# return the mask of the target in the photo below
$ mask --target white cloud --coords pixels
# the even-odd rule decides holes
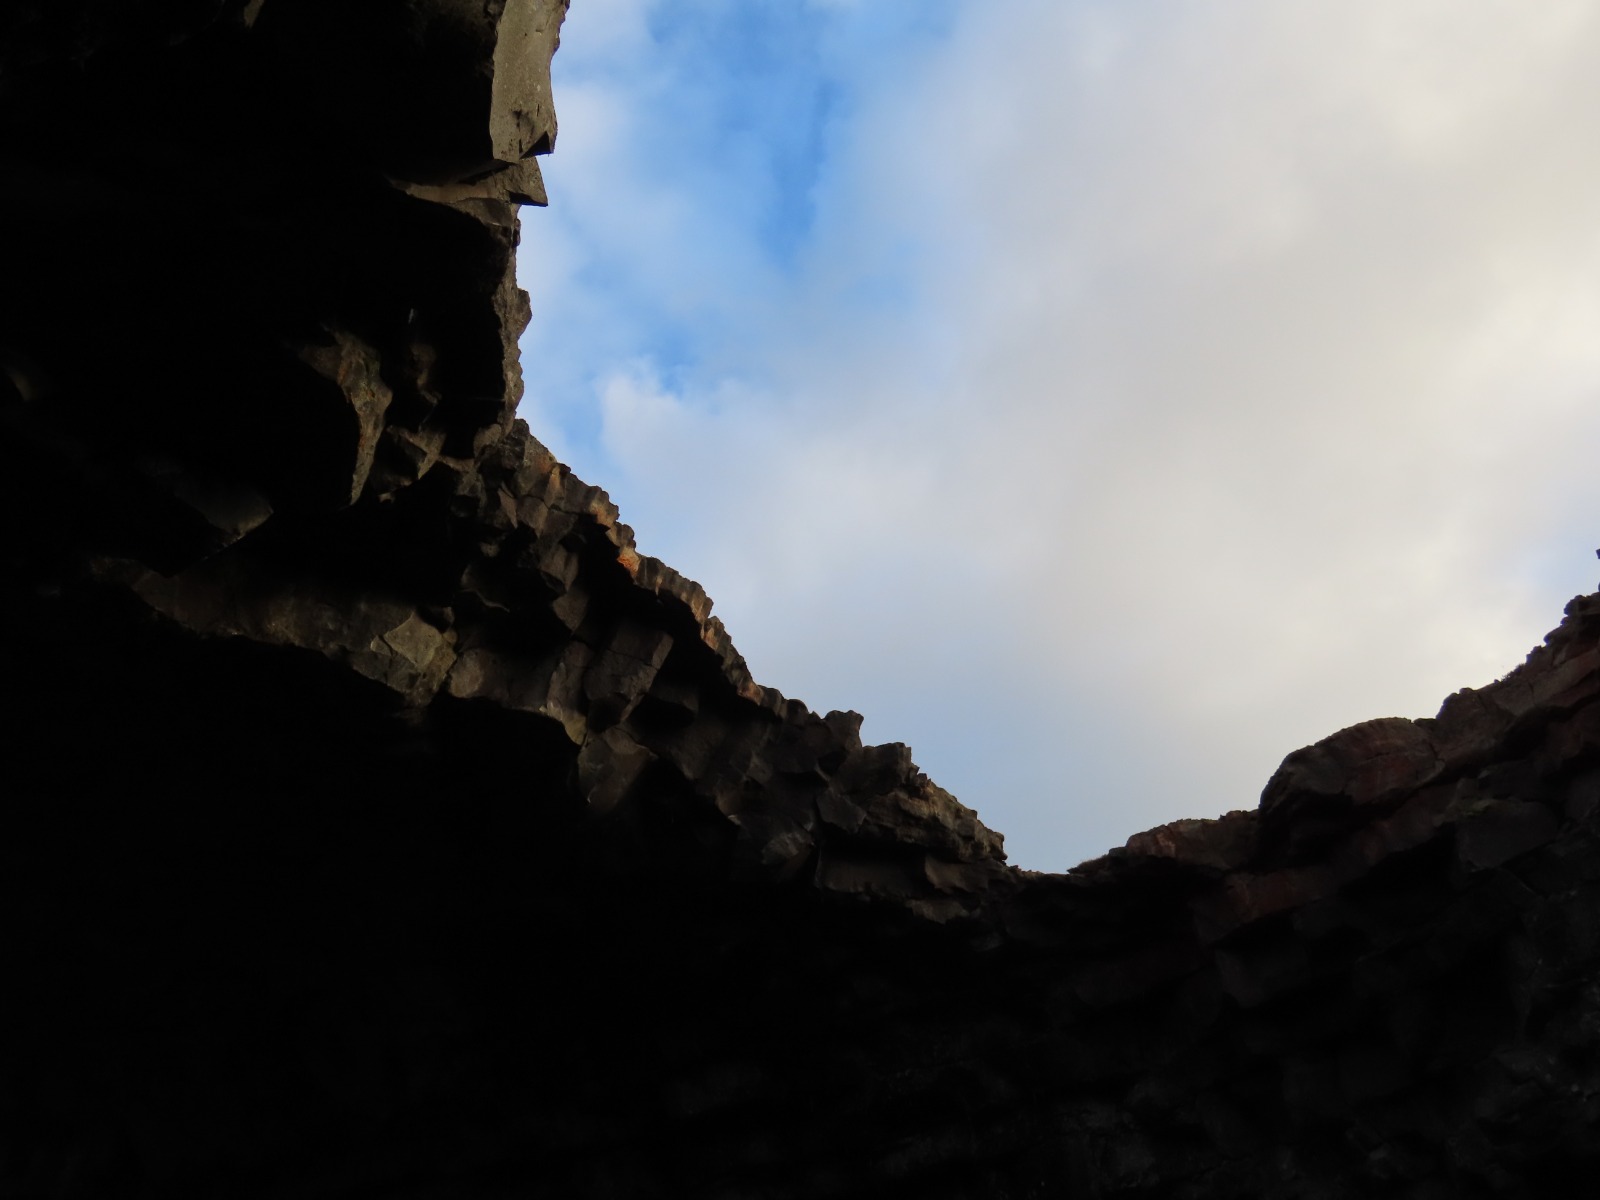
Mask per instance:
[[[588,62],[637,64],[647,59],[652,43],[649,31],[649,19],[660,8],[660,0],[582,0],[569,10],[562,35],[562,51],[568,60],[578,58]]]
[[[1113,5],[1016,0],[959,6],[947,37],[913,42],[887,63],[850,53],[851,5],[830,25],[835,83],[849,95],[812,185],[813,221],[791,267],[772,265],[751,227],[761,189],[728,201],[704,169],[635,158],[656,126],[626,83],[557,91],[564,133],[551,173],[553,211],[527,220],[536,305],[576,305],[598,323],[583,395],[600,413],[598,471],[651,551],[703,580],[759,677],[815,705],[866,711],[868,735],[912,741],[922,765],[1009,834],[1014,859],[1062,867],[1156,821],[1248,805],[1282,753],[1370,715],[1428,715],[1447,692],[1503,674],[1556,619],[1566,595],[1592,587],[1600,416],[1600,165],[1590,131],[1600,123],[1600,15],[1591,4],[1279,3]],[[661,321],[679,322],[689,347],[669,369],[642,343]],[[626,269],[624,282],[595,282],[596,245]],[[546,342],[527,364],[537,392],[541,355],[560,377],[562,356]]]

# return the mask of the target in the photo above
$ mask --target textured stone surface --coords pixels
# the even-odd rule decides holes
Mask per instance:
[[[0,545],[8,795],[0,813],[0,1196],[1421,1197],[1578,1195],[1600,1157],[1600,598],[1580,598],[1529,661],[1492,686],[1451,696],[1433,721],[1368,721],[1288,756],[1254,809],[1163,826],[1061,876],[1009,868],[999,836],[916,768],[905,746],[864,747],[856,713],[818,714],[754,682],[700,587],[640,552],[604,493],[574,478],[514,417],[526,302],[511,277],[517,205],[542,198],[534,157],[556,139],[545,68],[565,7],[561,0],[298,0],[22,3],[0,11],[1,396],[7,536]]]

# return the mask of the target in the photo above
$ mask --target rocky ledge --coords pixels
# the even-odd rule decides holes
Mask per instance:
[[[998,836],[915,767],[905,746],[863,746],[855,713],[817,714],[754,682],[700,588],[639,551],[604,493],[577,480],[514,418],[527,305],[512,276],[518,205],[543,202],[536,160],[556,143],[547,72],[565,0],[21,1],[0,14],[0,206],[7,235],[0,281],[0,413],[8,450],[0,570],[9,765],[0,840],[6,986],[0,992],[0,1196],[1423,1197],[1567,1195],[1600,1155],[1600,596],[1574,600],[1561,627],[1500,683],[1451,696],[1436,719],[1369,721],[1288,756],[1253,810],[1165,826],[1059,876],[1009,868]]]

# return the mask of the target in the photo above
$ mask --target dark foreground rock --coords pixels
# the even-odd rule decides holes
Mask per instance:
[[[514,418],[526,300],[512,280],[517,205],[543,199],[534,158],[556,141],[546,72],[563,0],[18,1],[0,13],[0,398],[6,763],[0,833],[0,1197],[1540,1197],[1584,1194],[1600,1152],[1600,601],[1583,597],[1526,664],[1490,688],[1453,695],[1434,721],[1369,721],[1289,756],[1254,810],[1161,827],[1061,876],[1008,868],[998,836],[917,770],[904,746],[863,747],[854,713],[815,714],[754,682],[698,587],[637,550],[605,494],[576,480]]]

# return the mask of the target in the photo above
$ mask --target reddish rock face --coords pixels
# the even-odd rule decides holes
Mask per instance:
[[[575,479],[514,417],[526,300],[511,278],[518,205],[541,200],[535,160],[556,138],[545,69],[565,6],[558,0],[214,0],[18,3],[0,13],[0,206],[9,232],[0,279],[0,394],[9,534],[0,557],[8,763],[1,829],[0,1195],[1413,1197],[1579,1195],[1600,1155],[1600,597],[1580,598],[1529,661],[1492,687],[1451,697],[1433,721],[1368,721],[1288,756],[1255,809],[1160,827],[1060,876],[1009,868],[998,835],[917,769],[906,746],[864,747],[856,713],[815,714],[754,682],[700,588],[638,549],[604,493]]]

